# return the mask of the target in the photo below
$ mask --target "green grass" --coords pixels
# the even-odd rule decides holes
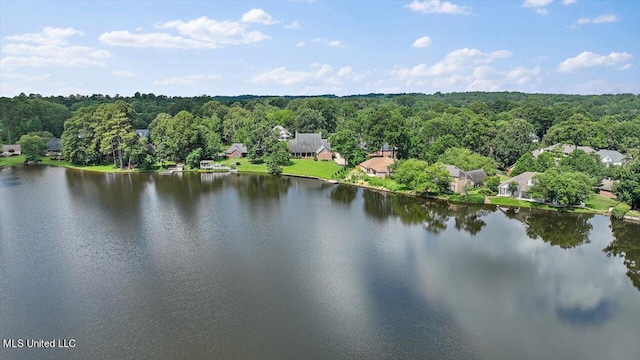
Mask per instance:
[[[636,217],[640,217],[640,211],[630,210],[632,211],[630,211],[625,215]]]
[[[557,210],[557,208],[542,204],[539,203],[526,201],[504,196],[497,196],[493,197],[489,197],[490,203],[492,204],[505,206],[518,207],[533,208],[551,210]]]
[[[136,170],[122,170],[112,165],[100,165],[80,166],[74,165],[66,161],[62,160],[52,160],[48,157],[43,157],[40,164],[45,165],[61,167],[90,171],[99,172],[109,173],[116,172],[133,172]]]
[[[26,155],[20,155],[18,156],[4,157],[0,157],[0,167],[7,166],[13,166],[23,164],[26,159]]]
[[[406,186],[398,183],[394,180],[390,178],[367,177],[368,176],[363,179],[371,186],[378,187],[382,187],[388,190],[395,191],[405,191],[407,190]]]
[[[620,202],[616,200],[606,197],[599,195],[594,195],[585,200],[585,206],[592,209],[599,210],[603,210],[607,211],[609,208],[614,207]]]
[[[341,166],[337,165],[334,161],[315,161],[311,159],[291,159],[291,165],[282,166],[283,174],[286,175],[291,175],[315,177],[323,179],[330,179],[334,173],[341,169]],[[238,161],[242,164],[236,167],[241,172],[247,172],[268,173],[266,164],[253,164],[246,158],[240,159],[225,159],[218,162],[228,166],[234,164]]]

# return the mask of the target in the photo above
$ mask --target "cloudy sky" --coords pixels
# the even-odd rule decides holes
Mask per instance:
[[[535,0],[465,1],[461,0],[347,1],[314,0],[252,1],[20,1],[0,0],[0,96],[13,96],[22,92],[46,95],[93,94],[132,95],[136,92],[186,96],[197,95],[267,95],[396,93],[400,92],[509,91],[588,94],[640,92],[640,0]]]

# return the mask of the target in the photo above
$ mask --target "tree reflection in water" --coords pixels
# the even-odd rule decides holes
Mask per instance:
[[[419,199],[407,196],[369,190],[363,190],[363,206],[366,214],[379,221],[383,221],[391,216],[398,217],[403,224],[415,225],[422,224],[427,231],[436,234],[446,230],[449,219],[454,216],[456,229],[468,232],[472,235],[479,233],[486,224],[481,218],[496,210],[482,206],[451,205],[446,202]]]
[[[524,221],[527,226],[527,235],[534,240],[540,238],[544,241],[554,246],[558,246],[564,249],[572,248],[584,244],[589,243],[589,235],[593,227],[589,220],[593,218],[594,214],[580,213],[551,212],[547,211],[535,211],[531,210],[524,218]]]
[[[640,224],[626,222],[612,217],[610,227],[612,231],[614,239],[603,251],[608,256],[618,256],[624,258],[624,263],[627,269],[627,275],[631,280],[635,288],[640,289]]]
[[[355,199],[357,195],[358,188],[354,186],[342,185],[337,185],[331,190],[330,197],[334,202],[339,203],[346,205],[350,205]]]

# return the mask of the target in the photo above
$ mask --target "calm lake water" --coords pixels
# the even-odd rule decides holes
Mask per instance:
[[[453,206],[344,186],[330,186],[314,180],[252,175],[218,174],[189,174],[165,176],[154,174],[101,174],[45,167],[25,167],[0,170],[0,339],[75,339],[75,348],[0,348],[0,359],[50,358],[83,359],[412,359],[416,358],[489,359],[632,359],[640,355],[640,225],[618,222],[599,215],[498,210],[494,207]]]

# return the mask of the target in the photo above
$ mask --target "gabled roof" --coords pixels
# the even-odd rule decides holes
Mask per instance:
[[[278,131],[280,136],[283,137],[288,137],[291,135],[289,131],[282,126],[278,125],[276,125],[273,129],[273,130]]]
[[[464,173],[467,178],[477,184],[482,182],[487,176],[486,172],[482,169],[476,169],[478,170],[464,171]]]
[[[372,169],[378,172],[388,172],[390,166],[394,163],[394,159],[387,157],[374,157],[359,164],[360,167],[366,169]]]
[[[604,179],[602,180],[602,184],[599,188],[599,189],[612,192],[611,191],[614,184],[619,182],[619,180],[608,179]]]
[[[62,151],[62,143],[60,138],[53,138],[47,142],[46,146],[48,151]]]
[[[11,144],[9,145],[3,145],[2,147],[2,151],[5,152],[9,152],[10,150],[17,151],[21,151],[21,146],[17,144]]]
[[[461,176],[462,170],[457,167],[458,166],[452,165],[445,165],[445,166],[449,173],[453,178],[458,178]]]
[[[332,151],[330,144],[327,140],[323,139],[320,133],[296,133],[296,138],[289,140],[289,151],[292,153],[318,153],[321,149],[322,146],[329,151]]]
[[[248,152],[246,147],[244,144],[240,143],[234,143],[226,150],[226,154],[230,154],[234,152],[234,151],[238,151],[243,154]]]
[[[596,152],[601,157],[602,161],[606,161],[608,157],[608,159],[611,160],[606,162],[616,163],[622,163],[623,159],[625,158],[624,155],[617,151],[613,150],[602,149]]]
[[[146,129],[135,129],[135,133],[141,138],[148,138],[150,134],[150,130]]]
[[[509,183],[513,182],[513,181],[517,182],[519,187],[520,191],[525,191],[530,187],[529,182],[535,175],[542,174],[538,172],[525,172],[521,174],[511,178],[503,182],[498,186],[501,187],[508,187]]]

